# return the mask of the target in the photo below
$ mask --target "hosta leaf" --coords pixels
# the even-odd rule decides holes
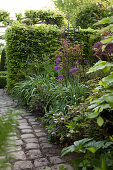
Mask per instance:
[[[93,153],[94,153],[99,149],[96,147],[90,147],[86,149],[90,151]]]
[[[111,145],[113,145],[113,142],[106,142],[103,148],[106,148],[110,146]]]
[[[89,103],[92,104],[99,104],[103,102],[103,96],[99,98],[94,100],[91,102]]]
[[[75,150],[77,151],[81,151],[81,150],[84,145],[85,144],[89,141],[93,139],[84,138],[84,139],[77,141],[74,142]]]
[[[88,114],[88,118],[94,118],[98,117],[99,113],[100,112],[95,112],[93,113],[89,115]]]
[[[74,152],[75,151],[75,147],[76,146],[72,145],[68,147],[63,149],[61,153],[62,155],[63,156],[69,153],[70,152]]]
[[[103,78],[102,81],[104,81],[108,83],[112,83],[113,81],[113,74],[112,74],[108,76]]]
[[[99,112],[100,106],[97,106],[97,107],[92,110],[96,113],[97,112]]]
[[[92,109],[96,107],[97,105],[98,104],[93,104],[89,106],[88,105],[88,109]]]
[[[104,122],[103,118],[100,116],[97,118],[97,124],[100,126],[102,126]]]
[[[104,73],[108,72],[111,68],[111,66],[108,66],[103,69]]]
[[[112,107],[108,104],[104,104],[100,106],[100,108],[99,112],[101,112],[105,109],[111,108]]]
[[[113,104],[113,94],[112,96],[108,95],[110,96],[104,96],[103,98],[107,103],[112,104]]]
[[[99,61],[92,67],[91,67],[87,73],[87,74],[98,71],[99,70],[103,70],[105,73],[105,69],[106,71],[109,70],[112,66],[113,68],[113,64],[109,63],[105,61]],[[109,69],[106,69],[107,66]]]

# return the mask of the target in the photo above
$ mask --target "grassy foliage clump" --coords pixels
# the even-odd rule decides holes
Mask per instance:
[[[13,145],[14,147],[14,142],[9,138],[12,137],[13,137],[16,131],[15,129],[17,128],[15,126],[17,121],[15,116],[17,115],[15,111],[11,109],[9,109],[8,112],[3,115],[0,116],[0,169],[3,169],[9,166],[8,162],[14,159],[11,155],[6,152],[9,151],[8,146],[12,147]]]

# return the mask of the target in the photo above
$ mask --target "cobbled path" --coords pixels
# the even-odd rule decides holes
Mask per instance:
[[[14,135],[14,139],[16,142],[17,147],[13,150],[9,151],[15,156],[16,160],[17,161],[13,162],[13,169],[9,168],[7,169],[10,170],[43,170],[47,168],[50,168],[47,170],[59,170],[59,166],[64,165],[64,167],[68,169],[69,170],[74,170],[74,169],[70,164],[65,161],[68,159],[65,159],[61,158],[61,150],[55,145],[49,143],[48,140],[47,134],[44,128],[41,124],[39,120],[38,122],[35,117],[30,113],[22,113],[17,117],[18,121],[19,122],[17,127],[18,131],[18,133],[15,137]],[[15,108],[16,105],[11,99],[4,91],[3,89],[0,89],[0,114],[2,114],[6,112],[9,108]]]

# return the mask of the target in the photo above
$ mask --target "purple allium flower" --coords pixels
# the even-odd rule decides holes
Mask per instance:
[[[79,59],[78,62],[82,62],[82,59]]]
[[[78,68],[73,68],[69,71],[72,73],[74,73],[78,72]]]
[[[60,64],[61,60],[62,59],[58,58],[56,60],[56,64]]]
[[[60,70],[62,68],[58,65],[53,68],[56,70]]]
[[[84,63],[88,63],[88,60],[84,60]]]
[[[65,77],[63,75],[59,75],[58,78],[59,79],[63,79]]]

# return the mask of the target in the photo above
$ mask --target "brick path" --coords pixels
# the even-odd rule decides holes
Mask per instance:
[[[13,169],[9,168],[7,169],[10,170],[43,170],[47,168],[50,168],[47,170],[59,170],[59,166],[64,165],[64,167],[68,169],[69,170],[73,170],[73,167],[66,162],[67,161],[60,157],[61,153],[61,151],[58,147],[58,146],[51,144],[48,141],[47,134],[44,128],[40,123],[40,121],[37,121],[34,116],[30,113],[24,113],[17,117],[19,123],[17,128],[18,130],[18,134],[13,138],[17,141],[16,142],[17,147],[14,149],[16,150],[9,151],[14,154],[16,158],[16,160],[13,164]],[[7,111],[8,108],[13,108],[15,107],[15,103],[12,101],[8,95],[7,96],[1,88],[0,90],[0,114],[2,114]]]

